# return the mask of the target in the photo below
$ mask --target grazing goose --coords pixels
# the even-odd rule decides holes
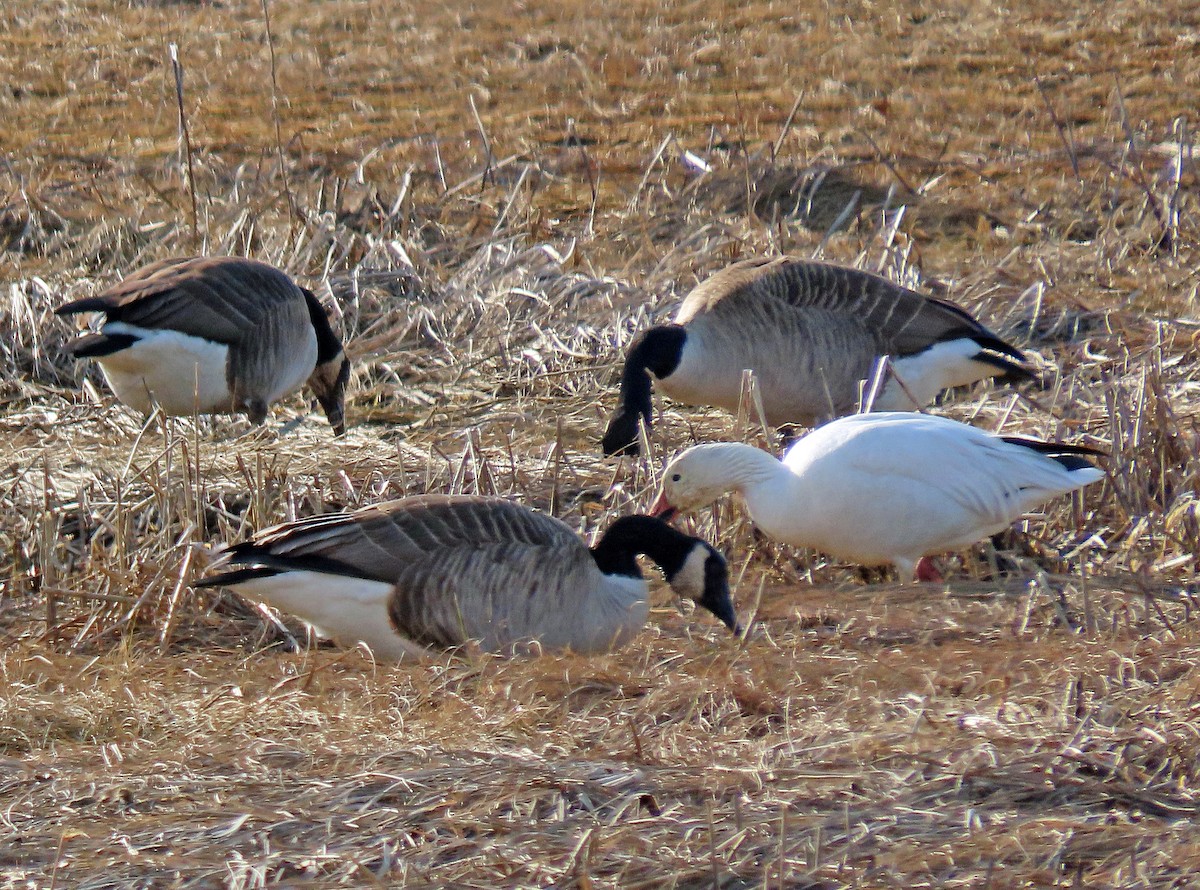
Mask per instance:
[[[100,311],[106,317],[100,330],[74,339],[66,348],[77,358],[96,358],[120,402],[148,414],[154,400],[170,415],[246,412],[253,423],[263,423],[270,405],[308,383],[337,435],[344,433],[344,398],[350,364],[320,302],[312,292],[298,286],[284,272],[259,261],[232,257],[169,258],[146,266],[98,295],[69,303],[55,310],[58,315]]]
[[[601,443],[605,454],[637,453],[638,417],[651,427],[651,374],[662,391],[679,402],[738,410],[744,368],[754,370],[768,423],[777,426],[794,423],[806,425],[855,410],[859,397],[859,387],[881,355],[891,356],[894,374],[873,403],[877,410],[913,410],[928,404],[940,391],[1002,374],[1028,378],[1022,352],[996,336],[957,305],[920,294],[877,275],[851,268],[784,257],[770,260],[756,259],[734,264],[703,281],[683,301],[672,324],[653,327],[642,334],[630,347],[622,377],[619,403]]]
[[[753,446],[731,443],[698,445],[685,451],[666,467],[662,490],[650,513],[669,519],[677,512],[705,505],[731,489],[743,495],[751,518],[767,535],[796,546],[816,548],[834,557],[867,566],[893,564],[904,579],[938,580],[927,555],[961,548],[1000,531],[1040,503],[1103,478],[1103,473],[1082,456],[1099,453],[1082,446],[1063,445],[1016,437],[1000,437],[943,417],[901,412],[851,415],[823,425],[797,441],[780,461]]]
[[[648,516],[620,517],[590,551],[566,523],[504,499],[463,496],[426,495],[390,501],[348,513],[317,516],[275,527],[229,549],[233,570],[199,582],[197,587],[225,586],[306,620],[342,644],[366,643],[378,658],[395,660],[475,640],[487,651],[505,651],[524,641],[536,641],[544,650],[569,649],[582,654],[604,653],[628,643],[648,619],[647,587],[634,556],[644,554],[657,563],[676,593],[690,597],[737,633],[725,561],[713,547]]]

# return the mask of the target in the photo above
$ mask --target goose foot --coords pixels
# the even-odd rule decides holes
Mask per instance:
[[[915,571],[916,581],[923,582],[944,583],[944,578],[939,571],[929,556],[924,556],[918,562]]]

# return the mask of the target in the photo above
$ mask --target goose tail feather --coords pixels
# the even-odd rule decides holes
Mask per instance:
[[[1103,475],[1102,471],[1088,458],[1101,457],[1106,453],[1089,446],[1048,442],[1017,436],[1003,436],[1002,440],[1010,444],[1030,449],[1055,461],[1071,472],[1090,470],[1100,475],[1093,477],[1092,473],[1086,473],[1090,481]]]
[[[280,574],[286,570],[274,567],[261,566],[228,571],[193,582],[192,588],[234,587],[255,580]]]
[[[73,301],[58,307],[54,311],[55,315],[62,316],[86,312],[105,312],[113,307],[105,297],[88,297]]]
[[[981,351],[970,358],[970,360],[997,368],[1001,372],[993,378],[1000,383],[1014,384],[1036,379],[1038,375],[1023,364],[1019,364],[1008,357],[991,351]]]
[[[303,571],[335,576],[358,578],[366,580],[379,580],[371,574],[339,560],[318,554],[298,554],[280,557],[252,540],[235,545],[226,552],[228,564],[239,567],[228,572],[198,581],[195,586],[230,586],[250,579],[266,577],[282,573]]]
[[[117,353],[132,346],[138,342],[139,338],[131,334],[95,332],[79,336],[66,344],[65,351],[76,358],[100,358]]]

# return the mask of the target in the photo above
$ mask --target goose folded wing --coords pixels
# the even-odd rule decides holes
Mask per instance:
[[[1019,359],[1022,354],[995,337],[965,310],[950,302],[926,296],[875,274],[856,269],[815,262],[792,262],[781,264],[767,272],[764,284],[769,283],[770,290],[795,307],[815,307],[840,310],[861,320],[869,329],[878,331],[897,356],[916,354],[939,342],[965,337],[987,340],[986,346]]]
[[[318,515],[265,530],[255,537],[254,545],[282,557],[318,555],[354,567],[359,576],[393,583],[414,563],[457,548],[509,543],[539,544],[564,550],[583,547],[579,539],[564,523],[502,499],[462,496],[428,495],[380,503],[347,513]]]
[[[687,296],[676,319],[681,323],[702,312],[717,309],[722,303],[730,307],[745,301],[772,303],[803,311],[816,309],[844,313],[878,334],[897,357],[919,353],[935,343],[966,337],[974,339],[986,348],[1022,360],[1022,353],[998,338],[963,309],[949,302],[929,297],[873,273],[825,263],[781,258],[772,261],[752,260],[730,266],[701,283]]]
[[[521,641],[538,640],[550,649],[570,645],[581,616],[569,599],[593,583],[598,572],[583,546],[566,555],[559,548],[510,542],[486,545],[443,548],[406,567],[396,579],[388,611],[394,628],[404,637],[425,646],[444,648],[476,640],[486,651],[499,651]]]
[[[942,504],[944,511],[957,511],[980,527],[1004,526],[1039,502],[1078,486],[1066,477],[1064,468],[1050,459],[1031,450],[1020,448],[981,431],[971,431],[970,435],[911,433],[905,429],[897,429],[895,435],[888,438],[888,449],[855,449],[846,467],[846,471],[877,480],[880,491],[899,490],[898,480],[904,480],[931,501]]]
[[[226,258],[188,258],[162,261],[148,266],[98,295],[60,308],[60,313],[83,311],[104,311],[109,319],[151,329],[171,329],[228,345],[255,339],[264,320],[288,306],[298,320],[307,320],[307,307],[298,288],[286,274],[264,263]]]

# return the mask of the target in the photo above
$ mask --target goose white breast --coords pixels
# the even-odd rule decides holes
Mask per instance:
[[[588,654],[608,651],[627,643],[648,620],[647,588],[634,557],[643,553],[658,564],[672,587],[736,630],[725,561],[713,547],[648,516],[628,516],[616,521],[590,550],[565,523],[503,499],[430,495],[387,502],[350,513],[313,517],[270,529],[228,551],[229,571],[202,580],[197,586],[225,586],[306,620],[343,644],[366,643],[378,658],[394,660],[475,641],[486,651],[507,651],[521,642],[535,641],[545,650],[567,649]]]
[[[752,519],[769,536],[794,545],[819,549],[837,558],[865,565],[893,564],[905,578],[913,577],[923,556],[960,548],[1004,529],[1021,515],[1049,499],[1103,478],[1103,472],[1085,458],[1093,449],[994,435],[942,417],[898,412],[848,416],[826,424],[794,443],[781,462],[762,450],[738,443],[705,444],[688,449],[667,465],[661,493],[651,513],[666,517],[707,504],[729,490],[742,494]]]
[[[685,403],[738,409],[744,368],[755,372],[767,419],[773,425],[808,424],[855,410],[861,385],[881,355],[892,359],[892,375],[874,403],[878,410],[912,410],[928,404],[943,390],[999,375],[1028,376],[1022,352],[999,338],[959,306],[921,294],[865,271],[816,262],[782,258],[741,262],[711,276],[685,297],[673,324],[651,328],[638,337],[629,350],[622,377],[619,402],[602,441],[605,454],[636,453],[639,419],[649,427],[652,413],[651,378],[666,395]]]
[[[96,358],[119,400],[146,413],[156,401],[168,415],[245,411],[253,422],[262,422],[270,405],[308,383],[337,433],[344,432],[344,396],[350,365],[316,295],[296,285],[285,273],[265,263],[234,257],[193,258],[164,260],[143,268],[96,296],[71,302],[55,310],[60,316],[95,311],[105,315],[101,329],[73,340],[66,349],[78,358]]]

